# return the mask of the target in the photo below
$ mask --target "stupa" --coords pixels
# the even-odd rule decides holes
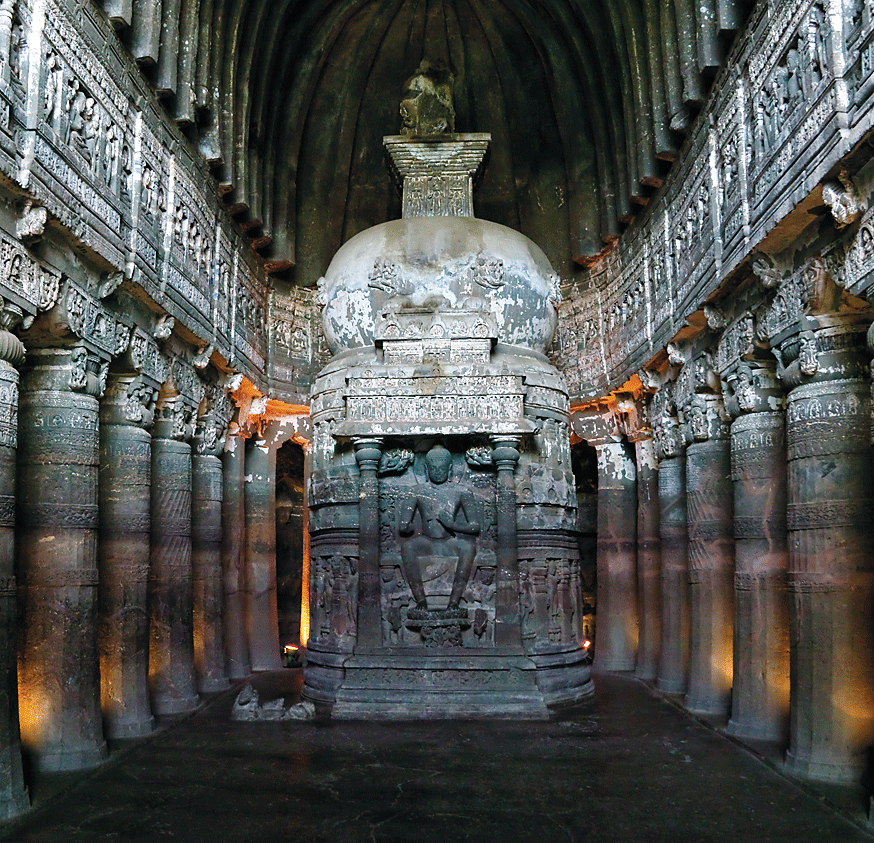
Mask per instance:
[[[309,490],[311,545],[310,622],[304,697],[338,718],[547,717],[554,708],[576,703],[594,692],[582,640],[582,605],[574,479],[571,471],[568,391],[563,378],[544,354],[556,327],[560,282],[542,251],[520,232],[473,217],[473,188],[482,172],[491,136],[455,133],[450,77],[424,62],[407,85],[401,107],[403,134],[383,139],[392,170],[403,192],[403,217],[360,232],[339,249],[320,284],[323,326],[333,357],[314,383],[311,407],[314,428]]]

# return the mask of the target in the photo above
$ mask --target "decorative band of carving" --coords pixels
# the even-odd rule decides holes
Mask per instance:
[[[97,587],[99,581],[98,568],[87,568],[85,569],[62,570],[58,569],[52,570],[44,569],[22,570],[21,586],[27,588],[37,588]]]
[[[868,499],[861,500],[831,500],[789,504],[787,508],[787,527],[788,531],[827,529],[849,526],[854,527],[864,526],[870,522],[872,511],[872,501]]]
[[[110,519],[105,517],[101,518],[100,525],[101,531],[109,534],[124,535],[149,533],[151,528],[151,519],[149,514],[116,513],[114,518]]]
[[[865,431],[833,431],[824,426],[814,430],[807,429],[802,431],[790,432],[787,453],[788,461],[812,457],[864,453],[870,449],[870,433],[866,426]]]
[[[869,383],[856,378],[844,378],[798,385],[789,394],[789,401],[796,401],[811,398],[821,398],[825,395],[832,395],[845,396],[849,393],[858,393],[860,398],[869,396]]]
[[[10,528],[15,526],[15,497],[7,495],[0,495],[0,528]]]
[[[152,528],[157,537],[166,536],[190,538],[191,533],[191,523],[190,518],[171,518],[160,516],[156,516],[152,521]]]
[[[747,479],[757,480],[762,479],[769,479],[779,476],[786,460],[782,449],[773,448],[765,450],[742,452],[732,451],[731,470],[731,477],[732,481]]]
[[[102,570],[104,582],[108,584],[113,581],[125,583],[147,583],[149,575],[149,564],[133,563],[126,561],[116,562],[102,563]]]
[[[757,433],[772,433],[779,435],[783,430],[785,412],[781,411],[762,411],[748,413],[737,417],[732,423],[731,428],[732,438]]]
[[[787,576],[785,571],[768,571],[759,573],[741,572],[735,572],[734,577],[735,590],[740,591],[767,590],[781,590],[786,588],[787,580]]]
[[[786,535],[786,517],[781,513],[772,513],[768,516],[750,516],[734,515],[734,536],[735,540],[752,539],[772,539]]]
[[[713,568],[695,567],[697,568],[690,568],[688,574],[688,580],[690,584],[729,583],[734,573],[728,568],[723,569]]]
[[[800,593],[846,592],[854,590],[869,590],[874,584],[874,574],[870,573],[852,574],[846,574],[831,572],[820,573],[812,572],[789,572],[787,579],[787,585],[789,592]]]
[[[0,598],[15,597],[17,589],[16,586],[16,581],[14,577],[4,577],[0,579]]]
[[[2,416],[4,407],[0,406],[0,446],[12,449],[17,448],[17,418],[15,422],[4,420]]]
[[[192,529],[192,540],[198,544],[214,544],[221,543],[223,533],[221,525],[211,527],[198,527]]]
[[[693,521],[691,518],[688,523],[688,534],[690,541],[703,541],[723,539],[732,539],[734,536],[733,526],[730,521]]]
[[[86,530],[97,530],[99,522],[98,506],[90,504],[67,504],[35,503],[22,508],[21,519],[23,526],[31,528],[45,527]]]

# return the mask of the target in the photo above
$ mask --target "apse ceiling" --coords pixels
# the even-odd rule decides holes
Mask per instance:
[[[423,59],[448,65],[455,76],[456,131],[492,133],[492,146],[487,168],[475,200],[477,215],[518,229],[540,245],[563,277],[568,277],[621,231],[660,183],[721,62],[728,43],[745,18],[748,4],[737,0],[135,0],[103,0],[105,10],[170,111],[213,166],[229,206],[274,270],[284,270],[297,284],[314,285],[341,244],[358,231],[400,215],[400,201],[385,164],[381,137],[400,131],[398,108],[404,83]]]

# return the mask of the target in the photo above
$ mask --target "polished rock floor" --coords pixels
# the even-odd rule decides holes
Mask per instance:
[[[211,699],[198,714],[166,727],[152,738],[116,748],[111,761],[91,774],[45,777],[33,784],[34,807],[29,814],[0,830],[0,842],[69,843],[179,841],[183,843],[229,842],[384,843],[597,841],[601,843],[637,843],[730,841],[764,843],[849,843],[874,840],[817,794],[784,778],[755,756],[683,713],[635,679],[601,676],[595,701],[567,718],[546,723],[459,721],[384,723],[234,723],[229,719],[235,691]],[[262,699],[298,679],[299,670],[257,677]],[[863,817],[862,806],[846,794],[851,812]]]

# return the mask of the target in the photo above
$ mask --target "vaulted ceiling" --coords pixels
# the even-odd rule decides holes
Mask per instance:
[[[400,130],[398,110],[403,84],[423,59],[447,63],[455,74],[456,131],[492,133],[491,157],[476,200],[477,215],[516,228],[538,242],[564,278],[616,236],[659,185],[722,60],[727,43],[746,18],[746,0],[105,0],[103,6],[125,43],[180,124],[213,166],[225,199],[274,268],[286,270],[298,284],[313,285],[341,244],[360,230],[400,215],[400,202],[383,160],[382,137]]]

